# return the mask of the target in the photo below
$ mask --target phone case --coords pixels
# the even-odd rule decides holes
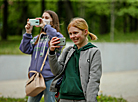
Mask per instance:
[[[29,19],[29,23],[33,26],[35,25],[39,25],[40,23],[39,24],[39,19]]]
[[[55,45],[57,46],[65,46],[66,44],[66,38],[60,38],[59,42],[60,40],[60,43],[58,44]]]

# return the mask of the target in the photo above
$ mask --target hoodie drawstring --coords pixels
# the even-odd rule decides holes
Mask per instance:
[[[38,50],[39,42],[42,34],[40,34],[38,42],[36,51],[35,55],[35,59],[36,59]]]
[[[45,49],[46,44],[48,40],[48,35],[47,35],[45,43],[43,49],[42,57],[43,57]]]
[[[41,33],[39,38],[37,46],[35,56],[35,60],[37,57],[38,49],[41,37],[42,33]],[[46,40],[44,44],[42,55],[43,56],[45,51],[45,47],[48,40],[48,36],[49,37],[47,34]]]

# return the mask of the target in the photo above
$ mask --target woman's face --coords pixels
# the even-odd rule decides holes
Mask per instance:
[[[73,41],[76,46],[77,44],[78,49],[82,47],[87,44],[87,37],[86,39],[87,30],[85,30],[83,31],[75,27],[71,26],[68,30],[69,35],[71,40]]]
[[[52,19],[50,15],[48,14],[50,13],[44,12],[42,16],[42,19],[44,19],[52,21]]]

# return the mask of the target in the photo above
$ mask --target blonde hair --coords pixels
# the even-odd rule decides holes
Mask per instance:
[[[70,27],[72,26],[77,28],[81,30],[83,30],[87,29],[88,30],[88,25],[86,21],[82,18],[80,18],[76,17],[78,18],[73,18],[69,24],[67,28],[69,30]],[[97,36],[93,34],[88,31],[88,33],[86,33],[90,36],[91,40],[97,40]]]

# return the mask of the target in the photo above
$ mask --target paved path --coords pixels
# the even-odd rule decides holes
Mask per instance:
[[[138,70],[134,70],[132,71],[119,72],[107,73],[103,73],[103,75],[101,79],[101,84],[100,88],[101,88],[100,92],[102,91],[103,94],[109,95],[117,97],[122,97],[128,101],[129,102],[138,102]],[[25,80],[16,80],[4,81],[0,81],[0,96],[9,97],[13,97],[17,98],[18,97],[25,97],[25,93],[24,89],[25,83],[27,79],[23,79]]]

